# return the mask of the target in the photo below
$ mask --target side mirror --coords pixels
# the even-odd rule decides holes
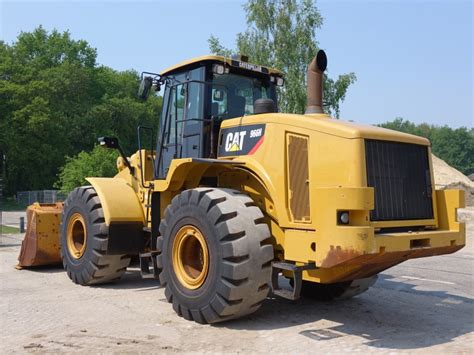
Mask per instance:
[[[134,169],[131,165],[127,157],[124,153],[120,146],[117,138],[115,137],[99,137],[98,140],[100,146],[106,148],[117,149],[120,155],[123,159],[124,164],[128,167],[131,174],[133,175],[134,173]]]
[[[98,139],[99,145],[105,148],[117,149],[119,146],[118,139],[114,137],[99,137]]]
[[[141,81],[138,92],[138,97],[143,100],[146,100],[148,97],[150,93],[153,83],[153,78],[149,76],[145,76]]]

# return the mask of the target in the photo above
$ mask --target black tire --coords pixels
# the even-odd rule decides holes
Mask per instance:
[[[90,285],[107,283],[118,279],[122,276],[130,262],[130,257],[127,255],[106,255],[108,242],[108,227],[105,223],[102,206],[99,198],[94,188],[90,186],[84,186],[75,189],[71,192],[65,202],[63,211],[61,227],[61,256],[64,268],[66,270],[69,277],[74,283],[82,285]],[[85,229],[85,248],[81,257],[73,256],[69,247],[67,238],[68,228],[68,224],[74,216],[82,216]]]
[[[220,188],[197,188],[191,190],[187,190],[175,197],[166,209],[160,225],[160,236],[158,240],[158,248],[163,251],[158,257],[158,267],[162,268],[160,282],[165,288],[165,295],[177,314],[188,320],[193,320],[199,323],[215,323],[244,316],[258,310],[268,294],[271,277],[271,262],[273,258],[273,247],[269,242],[270,234],[268,226],[263,222],[263,214],[248,196],[236,190]],[[196,289],[190,289],[180,282],[174,269],[172,260],[173,242],[179,230],[187,225],[195,226],[201,231],[207,244],[209,263],[207,275],[203,284]]]
[[[323,284],[306,281],[303,281],[301,291],[301,296],[320,301],[330,301],[348,299],[366,292],[377,280],[377,276],[349,281],[330,284]],[[289,284],[293,285],[293,280],[291,279]]]

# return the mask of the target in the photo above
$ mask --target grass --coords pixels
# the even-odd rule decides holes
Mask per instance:
[[[25,206],[22,205],[17,202],[12,198],[4,198],[3,201],[0,201],[0,211],[23,211],[26,209]]]
[[[20,232],[19,228],[2,225],[0,227],[1,232],[0,234],[16,234],[20,233]]]

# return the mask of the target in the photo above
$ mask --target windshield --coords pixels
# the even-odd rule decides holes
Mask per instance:
[[[254,101],[261,98],[271,98],[276,104],[276,97],[274,85],[268,80],[261,78],[251,77],[234,74],[213,74],[212,89],[212,105],[211,112],[213,116],[224,119],[238,117],[246,115],[250,115],[254,113]]]

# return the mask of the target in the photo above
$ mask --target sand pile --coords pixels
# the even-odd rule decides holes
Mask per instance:
[[[432,155],[434,174],[436,189],[461,189],[465,191],[466,202],[466,206],[474,206],[474,182],[472,181],[466,176],[459,171],[449,165],[444,161],[434,155]]]

